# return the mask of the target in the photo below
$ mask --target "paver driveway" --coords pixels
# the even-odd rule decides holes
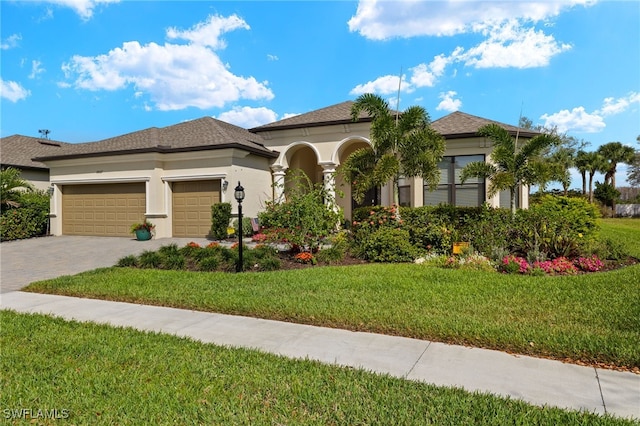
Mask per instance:
[[[19,290],[32,282],[64,275],[69,275],[101,267],[113,266],[119,259],[127,255],[140,253],[145,250],[155,250],[161,246],[175,243],[181,246],[193,241],[205,246],[209,242],[205,239],[193,239],[177,238],[155,239],[148,241],[138,241],[132,238],[65,236],[54,237],[53,236],[6,242],[0,243],[0,293]]]

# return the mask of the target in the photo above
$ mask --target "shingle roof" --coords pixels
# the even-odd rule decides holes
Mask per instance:
[[[0,138],[0,163],[3,166],[13,166],[21,168],[42,169],[47,170],[48,168],[45,164],[32,160],[35,157],[54,155],[63,151],[68,143],[38,138],[19,135],[13,135],[6,137]]]
[[[234,148],[244,149],[259,155],[270,157],[277,157],[278,153],[264,147],[262,137],[242,128],[210,117],[201,118],[161,128],[154,127],[99,141],[86,143],[66,145],[59,154],[43,156],[36,159],[44,161],[54,159],[125,154],[147,152],[178,152],[211,149]]]
[[[288,118],[274,122],[250,129],[249,131],[258,133],[262,131],[278,130],[327,125],[334,124],[352,123],[351,110],[354,101],[346,101],[344,102]],[[359,117],[361,121],[370,121],[370,118],[366,112],[361,112]]]
[[[518,127],[457,111],[452,113],[432,122],[432,128],[438,132],[446,138],[467,137],[471,137],[476,136],[479,128],[488,124],[497,124],[513,134],[517,132],[524,137],[531,137],[540,134],[530,129],[518,128]]]

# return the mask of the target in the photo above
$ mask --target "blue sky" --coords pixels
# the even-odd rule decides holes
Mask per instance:
[[[423,105],[434,120],[456,110],[516,125],[521,114],[542,125],[551,126],[590,143],[590,151],[607,142],[619,141],[637,148],[636,138],[640,133],[640,2],[571,0],[530,2],[520,1],[180,1],[57,0],[53,1],[0,1],[1,108],[1,137],[17,134],[39,136],[38,129],[50,129],[50,139],[72,142],[94,141],[150,127],[162,127],[209,115],[248,128],[352,99],[369,91],[387,97],[394,107],[401,73],[400,110],[412,105]],[[619,167],[618,182],[624,183],[625,167]],[[581,185],[576,176],[572,187]]]

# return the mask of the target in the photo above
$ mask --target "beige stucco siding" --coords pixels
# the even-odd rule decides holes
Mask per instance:
[[[237,212],[237,204],[233,198],[233,191],[239,179],[246,190],[247,197],[243,205],[245,215],[255,217],[263,207],[266,200],[272,199],[271,176],[268,159],[251,154],[245,151],[233,149],[198,151],[178,153],[150,153],[58,160],[49,162],[51,181],[54,187],[54,192],[51,202],[51,232],[55,235],[62,235],[63,212],[62,205],[63,198],[62,189],[65,185],[84,184],[109,184],[138,182],[145,185],[145,207],[144,216],[156,225],[156,238],[171,237],[173,232],[173,215],[171,186],[173,182],[206,180],[229,181],[228,188],[219,192],[220,202],[231,202],[234,212]]]

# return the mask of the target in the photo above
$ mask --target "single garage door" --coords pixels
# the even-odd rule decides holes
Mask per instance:
[[[111,184],[64,185],[62,189],[62,198],[63,202],[62,213],[62,233],[66,235],[114,236],[131,236],[130,229],[131,225],[144,220],[145,210],[145,183],[118,183]]]
[[[173,198],[172,206],[173,224],[173,237],[195,237],[204,238],[210,233],[211,223],[211,206],[220,202],[220,180],[204,180],[202,181],[188,181],[174,182],[172,186]]]

